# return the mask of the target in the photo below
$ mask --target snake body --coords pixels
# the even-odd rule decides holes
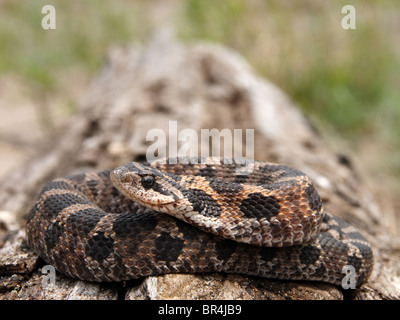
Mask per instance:
[[[242,175],[236,173],[237,163],[220,159],[202,159],[196,163],[186,161],[173,164],[167,161],[157,161],[153,163],[129,163],[116,169],[69,176],[51,181],[43,190],[28,216],[27,225],[28,244],[37,254],[60,272],[77,279],[100,282],[129,280],[146,276],[170,273],[194,273],[213,272],[236,273],[276,279],[322,281],[340,285],[344,276],[343,267],[350,266],[354,267],[357,286],[366,282],[370,275],[373,263],[372,249],[366,239],[353,227],[336,217],[324,212],[320,197],[307,176],[300,171],[283,165],[266,162],[254,162],[251,174]]]

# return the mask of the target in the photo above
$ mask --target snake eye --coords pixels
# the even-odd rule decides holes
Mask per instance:
[[[141,181],[142,186],[146,189],[150,189],[154,184],[155,182],[155,178],[152,176],[144,176]]]

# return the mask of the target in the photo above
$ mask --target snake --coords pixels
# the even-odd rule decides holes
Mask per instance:
[[[171,273],[231,273],[280,280],[322,281],[340,286],[350,271],[357,287],[368,281],[373,267],[373,256],[370,244],[358,230],[341,219],[325,212],[321,198],[309,178],[301,171],[282,164],[255,160],[245,166],[248,170],[237,170],[244,167],[243,163],[234,159],[218,158],[177,159],[173,158],[146,162],[130,162],[115,169],[96,172],[78,173],[52,180],[43,189],[27,217],[26,232],[29,247],[48,264],[52,265],[58,272],[76,279],[97,282],[116,282]],[[343,271],[350,266],[349,272]]]

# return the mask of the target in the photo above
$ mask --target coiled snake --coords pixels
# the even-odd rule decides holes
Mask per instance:
[[[29,246],[49,264],[53,265],[58,271],[75,278],[91,281],[119,281],[167,273],[221,272],[246,274],[269,278],[297,280],[316,280],[340,285],[344,275],[341,270],[348,264],[355,269],[357,285],[364,283],[371,273],[373,261],[372,252],[367,240],[354,228],[343,221],[324,212],[320,198],[308,177],[304,173],[286,166],[265,162],[254,162],[253,171],[246,175],[237,174],[238,163],[209,158],[203,159],[198,164],[180,162],[175,165],[165,161],[157,161],[151,164],[129,163],[114,170],[74,175],[51,181],[43,190],[28,216],[27,233]]]

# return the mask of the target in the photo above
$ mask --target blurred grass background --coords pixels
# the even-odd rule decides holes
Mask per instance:
[[[307,115],[318,130],[338,152],[348,153],[360,160],[381,189],[386,211],[400,211],[400,201],[397,196],[400,190],[400,4],[398,0],[375,1],[371,0],[346,1],[312,0],[295,1],[285,0],[222,0],[112,1],[91,0],[81,1],[27,1],[0,0],[0,109],[0,147],[3,146],[2,157],[7,152],[23,153],[25,148],[30,146],[32,135],[27,136],[26,132],[39,131],[44,134],[51,132],[66,117],[76,111],[78,102],[92,79],[100,70],[110,47],[135,42],[144,43],[154,30],[164,25],[171,26],[184,42],[209,41],[224,44],[242,54],[259,74],[273,82],[286,91]],[[45,31],[41,27],[42,7],[48,4],[54,5],[57,13],[57,29]],[[356,30],[345,30],[341,27],[342,7],[350,3],[356,7]],[[6,123],[14,118],[20,118],[30,118],[7,127]],[[9,170],[16,162],[12,160],[1,167]],[[32,114],[24,110],[23,105],[33,109]]]

